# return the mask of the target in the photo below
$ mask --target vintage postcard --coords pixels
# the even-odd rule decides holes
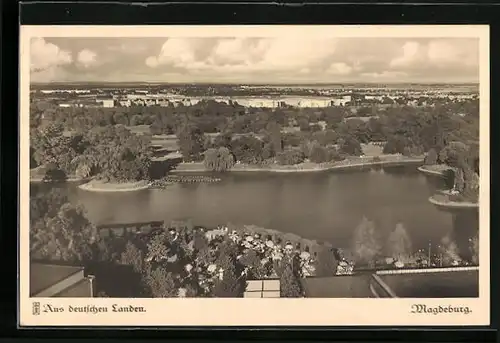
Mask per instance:
[[[136,326],[405,325],[488,325],[490,320],[489,225],[489,26],[418,26],[21,26],[19,286],[20,326]]]

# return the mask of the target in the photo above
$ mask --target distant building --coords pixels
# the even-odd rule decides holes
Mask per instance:
[[[346,95],[341,97],[335,98],[330,102],[330,106],[344,106],[352,101],[352,96],[350,95]]]
[[[114,99],[102,99],[97,101],[103,104],[101,105],[105,108],[111,108],[115,106],[115,104]]]
[[[131,105],[131,100],[127,99],[125,100],[119,100],[118,103],[121,107],[130,107]]]
[[[53,264],[37,263],[31,263],[30,268],[30,297],[94,297],[95,289],[95,281],[93,275],[85,276],[83,267],[69,266]]]

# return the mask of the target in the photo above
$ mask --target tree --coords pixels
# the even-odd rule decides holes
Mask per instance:
[[[333,145],[337,143],[339,136],[336,132],[330,129],[327,129],[321,133],[319,141],[320,145],[325,146]]]
[[[288,132],[283,135],[283,145],[286,147],[298,147],[301,143],[302,140],[300,135],[298,133],[292,132]]]
[[[469,166],[469,151],[468,146],[461,142],[451,142],[439,153],[439,159],[444,163],[452,167],[460,168],[464,168]]]
[[[234,252],[231,252],[231,247],[226,245],[226,248],[221,251],[219,256],[216,262],[217,267],[222,269],[223,274],[222,280],[217,280],[214,286],[213,292],[213,296],[218,297],[230,297],[234,298],[242,296],[244,291],[243,285],[243,281],[237,276],[236,271],[235,262],[236,260]]]
[[[327,150],[328,155],[327,157],[328,161],[340,161],[344,159],[344,158],[335,147],[332,147]]]
[[[279,154],[276,155],[277,160],[279,164],[284,165],[294,165],[302,163],[304,160],[304,155],[301,151],[294,149],[288,149]]]
[[[454,185],[454,189],[460,193],[463,193],[465,186],[464,174],[463,169],[459,168],[458,167],[455,173]]]
[[[358,156],[362,154],[362,149],[359,141],[357,141],[354,137],[350,136],[340,138],[338,142],[339,146],[339,151],[342,153],[353,156]]]
[[[455,241],[454,241],[448,237],[444,237],[442,240],[441,252],[442,254],[442,263],[445,265],[450,265],[455,262],[459,262],[462,260],[459,253],[459,249],[458,246]]]
[[[173,274],[169,272],[168,273],[164,267],[158,267],[153,269],[146,273],[145,279],[145,283],[148,287],[150,294],[155,298],[159,298],[176,297],[178,293]]]
[[[239,263],[248,268],[249,272],[251,278],[260,279],[265,278],[266,271],[264,267],[261,262],[261,257],[258,256],[256,250],[250,250],[239,259]]]
[[[300,131],[306,132],[310,131],[310,127],[309,122],[307,118],[302,117],[298,119],[297,122],[300,129]]]
[[[302,296],[302,291],[299,277],[298,276],[293,269],[293,266],[291,262],[291,258],[287,256],[283,261],[284,266],[280,276],[280,296],[284,298],[296,298]]]
[[[428,152],[424,160],[424,164],[427,165],[433,165],[437,164],[438,155],[435,149],[433,148],[431,148]]]
[[[327,150],[323,147],[316,143],[311,150],[309,158],[311,162],[318,163],[323,163],[327,161],[328,159],[328,154]]]
[[[271,138],[271,142],[276,153],[280,153],[281,152],[283,148],[283,144],[281,134],[281,128],[279,124],[273,121],[271,121],[267,126],[267,131],[268,131]]]
[[[403,260],[407,259],[412,252],[412,246],[410,238],[403,224],[398,223],[394,231],[390,235],[388,241],[389,252],[392,257],[397,260]]]
[[[447,169],[443,172],[446,188],[448,189],[452,189],[455,185],[455,174],[456,174],[454,170],[450,168],[451,169]]]
[[[476,265],[480,264],[479,263],[479,238],[477,233],[472,239],[471,241],[471,245],[470,247],[472,255],[471,262]]]
[[[393,136],[389,137],[385,145],[384,144],[383,153],[386,154],[395,154],[399,153],[402,154],[404,153],[408,143],[406,141],[403,137],[397,136]]]
[[[225,132],[222,134],[217,136],[214,141],[213,145],[217,148],[221,147],[225,147],[229,148],[231,147],[232,135],[230,132]]]
[[[381,248],[377,239],[376,234],[374,222],[369,221],[365,216],[357,227],[354,232],[353,249],[357,261],[363,263],[373,266],[375,262],[375,258],[379,255]]]
[[[121,263],[123,264],[132,266],[134,270],[139,273],[142,272],[143,268],[144,257],[142,251],[137,248],[132,242],[128,241],[126,245],[125,251],[121,255]]]
[[[253,136],[243,136],[236,139],[231,142],[231,150],[235,157],[237,161],[249,164],[258,163],[263,160],[262,154],[263,146],[263,142],[259,139]]]
[[[339,262],[336,257],[332,250],[325,247],[319,251],[316,263],[316,276],[332,276],[336,274]]]
[[[216,149],[208,149],[205,153],[204,164],[206,169],[211,171],[222,172],[231,169],[235,162],[233,156],[227,147],[223,147]]]
[[[204,136],[201,130],[193,124],[186,122],[181,127],[177,133],[178,144],[181,152],[185,161],[190,161],[198,159],[203,149],[204,141]]]
[[[57,210],[53,209],[49,210],[44,216],[32,221],[30,233],[30,249],[32,256],[38,259],[45,259],[55,261],[60,261],[77,262],[88,261],[92,259],[92,246],[96,240],[97,236],[97,230],[88,220],[82,207],[76,207],[68,203],[63,203]],[[49,209],[50,205],[46,205],[40,204],[40,198],[33,204],[39,210],[43,208]],[[37,210],[32,207],[32,212]]]
[[[147,252],[146,261],[151,262],[160,262],[166,259],[168,255],[170,249],[167,245],[168,238],[166,232],[160,232],[155,234],[151,237],[149,242],[147,246]]]
[[[43,180],[45,182],[56,183],[65,182],[67,178],[65,171],[58,168],[52,163],[48,163]]]

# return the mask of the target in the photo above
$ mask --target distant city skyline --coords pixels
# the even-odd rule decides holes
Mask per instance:
[[[308,39],[278,38],[99,38],[65,37],[47,38],[32,38],[30,45],[30,78],[33,83],[97,82],[162,83],[267,84],[296,84],[385,83],[477,83],[479,79],[479,39],[471,38],[339,38]]]

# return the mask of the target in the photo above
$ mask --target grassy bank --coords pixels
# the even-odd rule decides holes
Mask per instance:
[[[86,183],[79,186],[78,187],[83,190],[87,191],[100,192],[125,192],[145,190],[150,188],[149,181],[126,182],[120,183],[116,183],[100,181],[93,181]]]
[[[453,168],[447,165],[443,164],[437,164],[435,165],[424,165],[419,167],[418,170],[423,173],[428,175],[445,176],[445,171],[450,169],[453,170]]]
[[[436,194],[432,196],[429,198],[429,202],[430,202],[435,205],[443,208],[456,209],[471,209],[480,207],[478,202],[457,201],[451,200],[449,196],[443,192],[439,193],[441,194]]]
[[[264,166],[241,164],[235,164],[229,172],[279,172],[283,173],[296,172],[315,172],[331,170],[339,170],[354,169],[362,167],[377,166],[399,165],[406,164],[417,164],[423,162],[423,158],[417,157],[412,158],[411,157],[396,156],[388,156],[380,157],[380,161],[374,161],[372,157],[358,158],[352,158],[341,161],[316,164],[318,163],[306,162],[295,165],[285,165],[273,164]],[[207,171],[203,163],[199,162],[200,163],[180,163],[172,172],[182,173],[189,172],[207,172]]]

